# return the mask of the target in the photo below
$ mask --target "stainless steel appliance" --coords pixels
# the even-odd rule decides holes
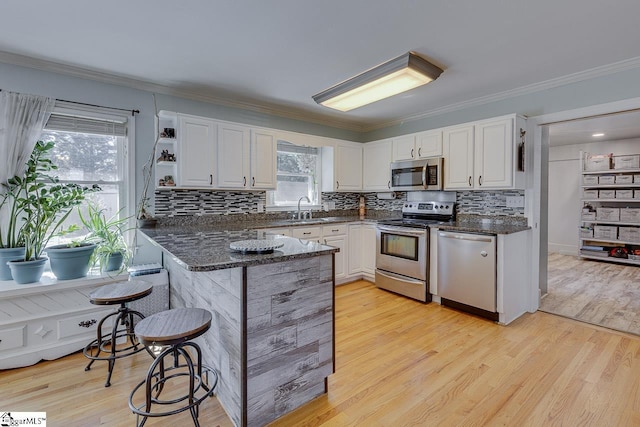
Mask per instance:
[[[420,160],[393,162],[391,164],[391,190],[396,191],[440,190],[443,188],[443,173],[442,168],[443,162],[443,158],[429,158]]]
[[[441,297],[442,304],[456,308],[498,321],[496,302],[496,237],[491,235],[438,231],[438,293]]]
[[[404,295],[425,302],[431,301],[431,295],[429,291],[429,225],[453,221],[455,217],[455,192],[409,192],[402,209],[402,218],[378,222],[377,228],[376,261],[376,270],[375,279],[377,287]]]

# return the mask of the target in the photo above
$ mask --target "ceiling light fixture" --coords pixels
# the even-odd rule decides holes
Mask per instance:
[[[427,61],[413,52],[409,52],[377,66],[317,94],[312,97],[319,104],[345,112],[409,90],[428,83],[439,77],[443,70]]]
[[[600,137],[606,135],[603,133],[596,133],[592,134],[592,137]]]

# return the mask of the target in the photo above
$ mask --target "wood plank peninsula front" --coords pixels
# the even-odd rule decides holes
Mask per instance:
[[[163,249],[163,265],[169,271],[171,308],[194,307],[210,310],[213,317],[211,329],[196,340],[203,349],[204,363],[216,369],[221,374],[216,396],[236,426],[262,426],[327,392],[327,377],[334,372],[334,254],[337,249],[314,242],[282,236],[274,237],[285,245],[269,254],[244,254],[231,251],[228,244],[233,241],[258,239],[258,232],[244,229],[239,231],[166,228],[141,230],[153,242]]]

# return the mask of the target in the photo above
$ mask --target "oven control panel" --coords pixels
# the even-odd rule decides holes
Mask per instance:
[[[409,201],[404,203],[402,210],[403,214],[415,214],[452,215],[455,208],[455,202],[425,202]]]

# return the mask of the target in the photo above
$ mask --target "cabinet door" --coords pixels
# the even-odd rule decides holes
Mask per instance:
[[[392,155],[392,144],[390,140],[385,140],[364,144],[363,153],[363,190],[384,191],[390,190],[390,166]]]
[[[184,116],[180,116],[178,133],[179,169],[180,178],[179,181],[180,186],[187,187],[212,187],[215,185],[214,178],[214,174],[216,139],[215,132],[216,128],[215,123],[211,120]]]
[[[337,247],[341,250],[333,255],[335,255],[335,279],[337,280],[342,279],[346,277],[347,268],[348,252],[347,238],[344,234],[340,236],[329,236],[324,239],[324,244],[335,247]]]
[[[475,127],[475,163],[474,167],[475,173],[475,188],[508,188],[513,186],[513,119],[509,118],[496,121],[489,121],[477,123]]]
[[[416,141],[417,157],[422,158],[442,156],[442,130],[436,131],[430,131],[421,133],[416,136]]]
[[[217,187],[224,188],[248,188],[249,156],[249,129],[246,127],[220,123],[218,125],[217,151],[218,179]]]
[[[364,224],[362,227],[362,272],[373,276],[375,274],[376,262],[376,226],[373,224]]]
[[[445,129],[443,133],[443,150],[445,178],[444,186],[445,190],[452,189],[473,189],[474,131],[474,127],[471,125],[460,127]]]
[[[393,150],[393,161],[410,160],[417,158],[417,155],[415,147],[415,135],[410,135],[408,136],[404,136],[393,138],[392,142]]]
[[[362,224],[353,224],[349,226],[349,245],[348,268],[348,275],[356,275],[362,272],[363,253],[364,249],[362,243]]]
[[[353,145],[341,144],[337,144],[336,149],[337,160],[336,163],[336,191],[345,191],[362,190],[362,145],[353,143]]]
[[[277,140],[275,133],[265,131],[251,130],[251,144],[250,148],[251,154],[251,188],[260,189],[276,189],[276,172]]]

